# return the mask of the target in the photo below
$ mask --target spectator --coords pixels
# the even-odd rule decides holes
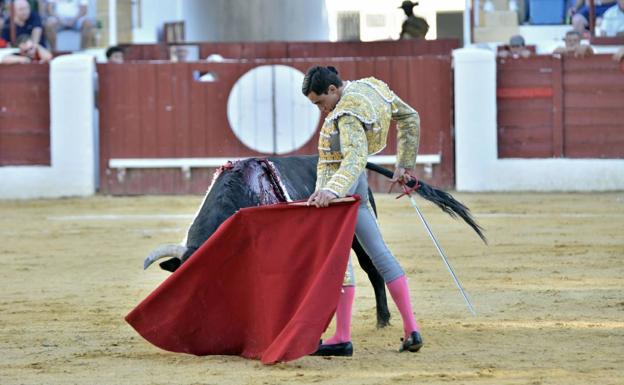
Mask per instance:
[[[509,44],[498,51],[498,57],[505,58],[515,58],[513,59],[522,58],[527,58],[531,56],[531,51],[526,48],[525,42],[523,37],[519,35],[515,35],[510,38]]]
[[[106,52],[107,61],[110,63],[115,63],[120,64],[124,62],[124,52],[120,47],[116,46],[112,46],[107,49]]]
[[[623,60],[624,58],[624,47],[620,47],[616,53],[614,54],[613,58],[614,60],[619,62]]]
[[[42,34],[42,25],[41,20],[37,12],[31,10],[30,3],[26,0],[15,0],[14,5],[14,14],[11,20],[5,20],[2,30],[1,38],[10,43],[11,36],[10,35],[11,25],[15,22],[15,27],[16,37],[25,34],[29,35],[31,37],[34,44],[40,44],[45,45],[45,39]]]
[[[572,23],[573,29],[583,35],[589,26],[589,0],[576,0],[575,5],[568,11],[572,18]],[[609,8],[615,4],[617,0],[595,0],[595,17],[601,17]]]
[[[31,36],[27,34],[22,34],[15,40],[20,52],[3,57],[2,62],[7,64],[16,63],[42,63],[49,62],[52,58],[52,54],[46,49],[39,44],[35,44]]]
[[[68,29],[77,31],[81,33],[81,44],[80,48],[83,49],[94,46],[95,32],[94,34],[95,21],[87,15],[88,11],[88,0],[48,0],[48,18],[46,19],[45,26],[46,35],[52,50],[56,50],[57,44],[57,32],[62,29]]]
[[[405,39],[424,38],[428,31],[429,27],[428,23],[424,18],[415,16],[413,12],[413,8],[419,4],[418,2],[413,3],[408,0],[402,2],[402,5],[398,8],[402,8],[407,18],[403,23],[401,32],[400,39]]]
[[[624,0],[619,0],[617,4],[609,8],[603,15],[603,20],[601,26],[601,30],[603,31],[603,35],[611,37],[615,36],[624,35]]]
[[[577,30],[572,30],[567,32],[564,39],[565,43],[565,47],[559,47],[553,52],[557,54],[567,55],[571,55],[575,57],[583,57],[593,55],[593,50],[590,45],[581,44],[581,35]]]

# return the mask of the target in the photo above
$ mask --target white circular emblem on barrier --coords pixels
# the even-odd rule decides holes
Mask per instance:
[[[304,74],[296,69],[288,66],[280,65],[267,65],[257,67],[244,74],[236,83],[232,89],[228,99],[227,111],[229,123],[236,137],[249,148],[262,153],[281,154],[292,152],[303,146],[314,135],[320,116],[320,111],[302,94],[301,89]]]

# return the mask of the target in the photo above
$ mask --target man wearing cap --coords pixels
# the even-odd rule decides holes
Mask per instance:
[[[401,32],[400,39],[405,39],[424,38],[428,31],[429,27],[427,21],[423,18],[415,16],[413,12],[413,8],[418,5],[418,1],[413,3],[408,0],[402,2],[401,6],[399,8],[403,9],[407,18],[403,23]]]
[[[498,57],[503,58],[511,58],[515,59],[520,58],[527,58],[531,56],[531,51],[526,48],[524,38],[519,35],[515,35],[511,37],[508,45],[503,47],[498,53]]]

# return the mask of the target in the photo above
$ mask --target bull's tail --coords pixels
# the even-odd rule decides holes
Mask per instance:
[[[144,261],[144,269],[147,269],[151,264],[160,259],[165,258],[177,258],[181,260],[182,257],[186,251],[188,247],[178,244],[167,244],[160,246],[154,250],[148,255]]]
[[[413,180],[407,183],[408,187],[413,187],[417,182],[419,185],[415,192],[425,199],[433,203],[446,213],[454,218],[461,217],[478,235],[487,245],[487,240],[483,233],[484,229],[475,221],[470,212],[469,208],[457,200],[450,194],[444,191],[435,188],[422,181]],[[376,164],[368,162],[366,168],[370,170],[381,174],[389,178],[393,178],[393,172]]]

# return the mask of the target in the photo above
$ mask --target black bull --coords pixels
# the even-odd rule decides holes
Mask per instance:
[[[242,160],[222,169],[220,174],[213,182],[205,198],[188,231],[184,245],[164,245],[152,252],[145,260],[145,268],[160,258],[171,258],[159,264],[166,271],[174,271],[185,261],[215,232],[219,225],[241,208],[282,202],[288,199],[297,200],[306,199],[315,191],[317,156],[294,156],[263,159],[253,158]],[[377,326],[383,327],[389,324],[390,314],[388,308],[384,282],[356,237],[354,237],[352,247],[357,256],[359,264],[367,274],[374,290],[376,302]],[[485,240],[478,225],[473,221],[467,208],[455,200],[448,194],[432,188],[421,182],[421,186],[417,191],[419,195],[437,205],[452,216],[459,215]],[[373,195],[369,189],[369,201],[376,212]],[[368,164],[367,168],[375,168]]]

